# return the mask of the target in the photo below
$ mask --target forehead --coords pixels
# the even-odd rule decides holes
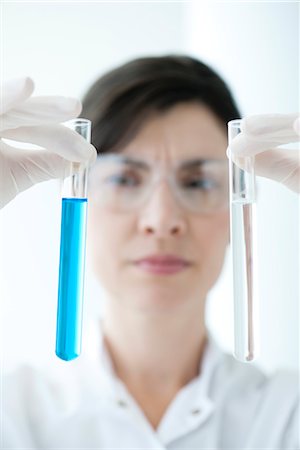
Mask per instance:
[[[122,154],[138,158],[144,158],[154,160],[177,161],[201,158],[206,159],[226,159],[226,154],[227,140],[225,128],[208,108],[196,103],[183,103],[175,106],[163,113],[155,113],[144,122],[136,135],[121,151]]]

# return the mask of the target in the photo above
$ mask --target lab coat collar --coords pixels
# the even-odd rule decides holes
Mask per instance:
[[[98,373],[96,373],[97,383],[105,388],[107,395],[109,391],[115,392],[116,387],[123,383],[118,378],[115,372],[112,361],[104,342],[102,330],[102,320],[93,322],[94,332],[90,333],[89,339],[87,336],[87,343],[86,347],[88,351],[85,351],[81,358],[87,362],[91,363],[100,370],[101,376],[99,380]],[[199,374],[191,383],[197,383],[201,389],[201,395],[207,394],[209,385],[210,378],[216,364],[224,354],[216,342],[212,335],[208,330],[207,335],[207,340],[202,359],[199,366]]]
[[[210,385],[213,373],[220,362],[224,354],[210,333],[208,333],[208,337],[202,360],[199,367],[199,375],[180,390],[167,409],[156,431],[159,436],[161,442],[165,445],[194,429],[200,426],[210,417],[214,410],[214,401],[210,395]],[[97,391],[101,400],[110,403],[115,407],[125,408],[129,407],[140,420],[147,422],[142,411],[130,394],[122,381],[116,376],[110,356],[105,346],[101,330],[101,321],[98,329],[100,336],[93,359],[93,367],[88,375],[94,377],[93,387],[97,386]]]
[[[199,367],[199,375],[193,380],[181,389],[173,401],[169,406],[157,430],[162,442],[167,445],[172,441],[201,426],[212,414],[215,407],[214,402],[210,395],[210,384],[214,370],[224,355],[209,332],[208,337],[207,344],[205,348],[202,360]]]

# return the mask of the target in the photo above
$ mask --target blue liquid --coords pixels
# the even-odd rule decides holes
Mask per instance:
[[[62,198],[62,205],[61,228],[60,254],[59,275],[58,300],[56,342],[56,355],[63,360],[68,361],[73,359],[80,355],[81,351],[82,319],[83,298],[84,290],[84,274],[85,258],[86,234],[87,198]]]

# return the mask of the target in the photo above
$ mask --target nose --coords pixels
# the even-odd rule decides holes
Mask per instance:
[[[138,223],[139,231],[145,235],[152,235],[158,238],[167,238],[171,236],[182,236],[186,231],[186,221],[184,216],[184,212],[177,203],[172,192],[168,182],[164,180],[156,186],[151,194],[151,197],[146,204],[141,210],[139,214]]]

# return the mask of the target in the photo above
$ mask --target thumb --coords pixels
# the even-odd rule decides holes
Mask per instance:
[[[299,150],[271,149],[263,152],[255,156],[255,164],[254,169],[256,175],[268,178],[278,182],[282,184],[294,192],[300,193],[300,154]],[[239,167],[245,170],[245,158],[232,155],[233,162]]]

